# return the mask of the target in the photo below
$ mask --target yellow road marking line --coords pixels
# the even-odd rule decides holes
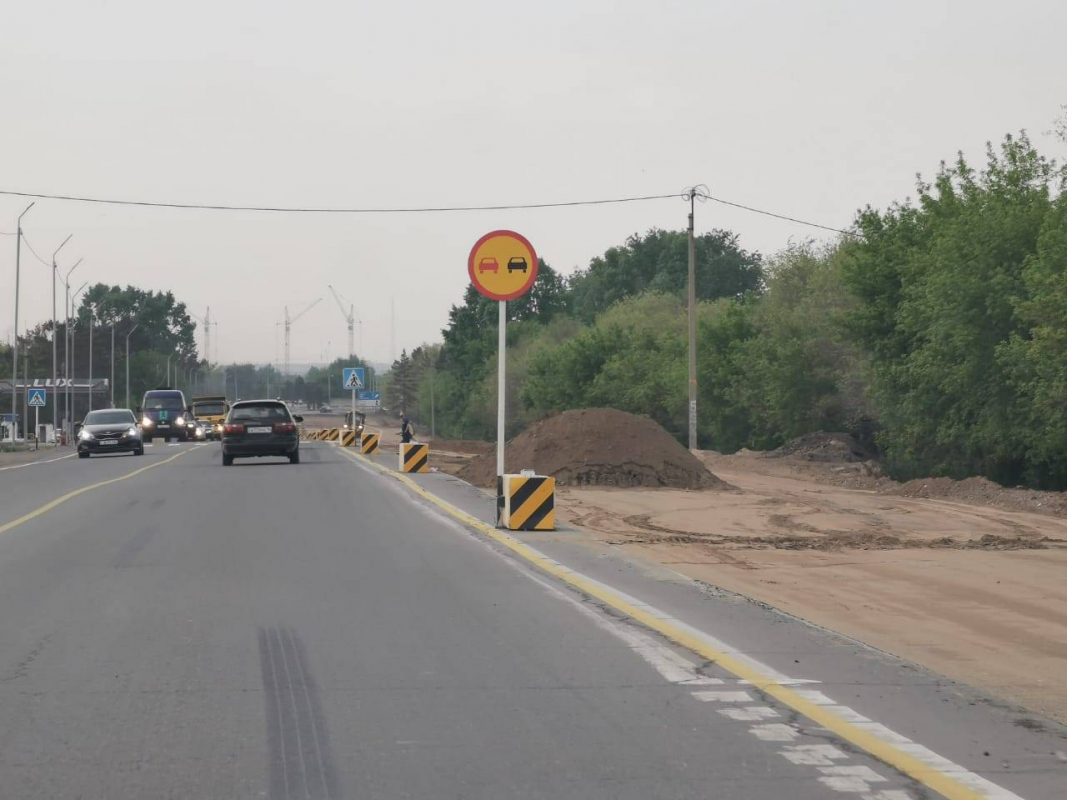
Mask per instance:
[[[67,493],[24,515],[0,526],[0,535],[39,516],[80,495],[93,490],[132,478],[149,470],[168,463],[185,454],[189,450],[182,451],[162,461],[139,468],[121,476],[85,486]]]
[[[394,472],[358,454],[342,451],[351,458],[367,464],[379,472],[396,480],[452,517],[503,545],[526,561],[585,594],[601,601],[680,645],[712,662],[828,730],[950,800],[984,800],[985,795],[966,786],[954,778],[843,718],[828,708],[814,703],[744,662],[725,653],[680,627],[633,604],[602,584],[596,583],[552,560],[507,534],[460,510],[423,488],[405,475]]]

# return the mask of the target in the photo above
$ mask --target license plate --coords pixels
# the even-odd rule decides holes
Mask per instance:
[[[247,428],[247,433],[271,433],[272,428],[268,426],[256,426]]]
[[[158,427],[161,429],[168,428],[170,427],[169,424],[164,423],[160,423]]]
[[[101,446],[113,446],[118,444],[118,440],[114,439],[107,439],[99,441]]]

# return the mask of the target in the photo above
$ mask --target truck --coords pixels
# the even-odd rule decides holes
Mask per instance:
[[[222,431],[222,425],[230,409],[227,399],[224,395],[201,395],[192,397],[191,409],[193,416],[204,423],[209,437],[213,439],[220,439]]]

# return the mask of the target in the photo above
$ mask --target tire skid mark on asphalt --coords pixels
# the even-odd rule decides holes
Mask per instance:
[[[640,600],[570,568],[507,533],[490,526],[433,494],[406,475],[396,473],[361,455],[342,450],[355,464],[393,479],[457,521],[499,543],[526,562],[557,579],[726,670],[744,684],[777,701],[920,784],[950,800],[1018,800],[1022,798],[879,723],[871,721],[846,706],[839,705],[822,693],[790,688],[809,681],[791,679],[712,636]],[[828,787],[837,791],[862,794],[862,800],[914,800],[909,792],[894,790],[871,792],[866,772],[825,772],[820,780]],[[765,723],[750,726],[749,732],[763,741],[793,743],[801,734],[797,724]],[[871,770],[880,783],[886,778]]]
[[[68,501],[87,492],[127,480],[150,470],[169,463],[190,451],[182,450],[174,455],[156,463],[146,465],[120,476],[81,487],[65,494],[15,519],[0,525],[0,534],[5,533],[50,511]]]
[[[270,800],[339,800],[340,794],[324,716],[318,696],[317,686],[309,670],[304,645],[290,627],[268,627],[257,630],[262,684],[264,688],[270,756]]]
[[[156,523],[151,523],[143,529],[123,545],[110,563],[111,567],[118,569],[127,568],[133,565],[135,559],[159,530],[160,526]]]

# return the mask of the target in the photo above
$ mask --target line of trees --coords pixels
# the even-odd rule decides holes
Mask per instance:
[[[714,230],[697,242],[699,440],[702,447],[731,452],[743,447],[766,449],[813,430],[845,430],[880,450],[895,477],[984,475],[1003,483],[1067,489],[1067,170],[1038,153],[1025,133],[988,148],[984,165],[977,169],[960,155],[928,182],[919,180],[916,199],[858,213],[851,233],[829,243],[798,242],[769,258],[742,249],[735,234]],[[540,416],[566,408],[608,406],[651,416],[683,442],[686,430],[686,233],[654,230],[611,249],[566,280],[543,262],[533,292],[508,306],[508,436],[512,436]],[[462,304],[452,308],[442,342],[405,355],[394,365],[386,402],[427,423],[431,379],[439,436],[491,439],[495,431],[496,307],[469,287]]]

